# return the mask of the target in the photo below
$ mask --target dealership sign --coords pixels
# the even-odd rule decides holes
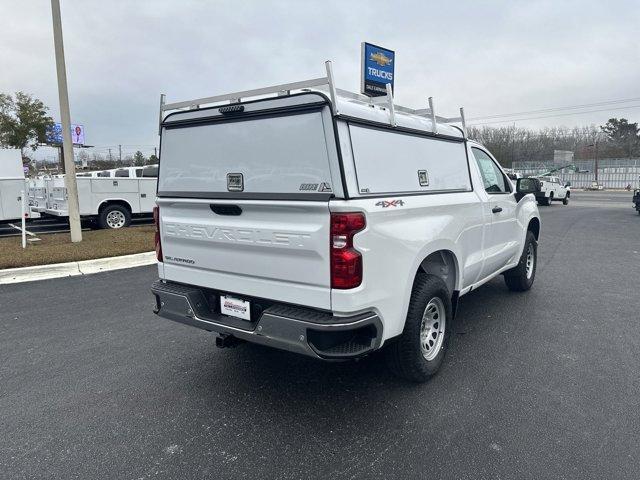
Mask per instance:
[[[363,42],[361,46],[361,93],[370,96],[379,96],[386,95],[386,85],[390,83],[393,90],[394,83],[395,52],[369,43]]]
[[[59,123],[54,123],[52,127],[47,130],[46,135],[46,143],[53,145],[61,145],[63,141],[62,125]],[[85,141],[84,134],[84,129],[83,125],[71,124],[71,131],[72,143],[75,145],[84,145]]]

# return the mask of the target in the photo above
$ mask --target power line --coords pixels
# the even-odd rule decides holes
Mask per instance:
[[[517,119],[499,120],[484,122],[480,122],[472,124],[471,126],[478,125],[482,125],[500,123],[509,123],[530,120],[549,118],[559,117],[564,116],[570,116],[583,114],[619,110],[623,110],[636,108],[640,108],[640,105],[632,105],[623,107],[602,109],[593,110],[578,112],[562,113],[551,115],[528,117],[519,118]]]
[[[535,110],[512,113],[490,115],[486,116],[473,117],[468,119],[469,121],[490,119],[515,116],[526,115],[559,111],[579,109],[600,106],[640,101],[640,97],[631,98],[618,100],[612,100],[588,104],[566,106]]]

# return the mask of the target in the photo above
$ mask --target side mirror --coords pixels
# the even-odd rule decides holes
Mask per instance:
[[[516,192],[515,197],[517,201],[520,201],[525,195],[534,193],[533,194],[537,193],[541,191],[541,184],[539,179],[535,178],[519,178],[516,183]]]
[[[564,186],[567,187],[571,187],[571,182],[566,182]]]

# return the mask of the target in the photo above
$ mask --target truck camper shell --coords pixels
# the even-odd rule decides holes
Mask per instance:
[[[416,194],[471,190],[470,173],[467,166],[464,109],[455,119],[435,115],[433,98],[429,98],[429,109],[412,109],[394,104],[390,87],[386,97],[371,98],[335,88],[330,61],[326,63],[327,76],[306,81],[168,104],[162,94],[160,106],[161,151],[159,197],[214,198],[279,198],[313,200],[383,196],[391,194]],[[234,165],[245,167],[242,189],[229,187],[227,174],[233,175]],[[239,121],[243,122],[243,132],[233,125]],[[387,177],[381,182],[378,175],[382,170]]]

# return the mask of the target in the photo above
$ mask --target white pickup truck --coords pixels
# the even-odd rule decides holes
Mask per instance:
[[[540,181],[540,191],[536,193],[536,198],[539,204],[550,206],[553,201],[562,201],[563,205],[568,205],[570,197],[570,191],[569,184],[564,184],[559,177],[553,176],[543,176],[537,177]]]
[[[158,316],[217,333],[217,346],[230,346],[244,340],[324,359],[348,359],[364,356],[384,346],[391,370],[410,381],[425,381],[439,369],[451,339],[458,298],[502,273],[510,290],[526,291],[535,279],[540,220],[534,195],[539,187],[537,179],[518,179],[515,189],[491,154],[482,146],[465,138],[464,129],[433,121],[433,111],[420,112],[336,90],[328,74],[329,94],[308,90],[293,94],[291,86],[258,90],[259,100],[238,101],[252,92],[166,105],[163,110],[192,108],[161,116],[161,156],[155,220],[159,278],[152,286]],[[197,109],[209,101],[219,105]]]

